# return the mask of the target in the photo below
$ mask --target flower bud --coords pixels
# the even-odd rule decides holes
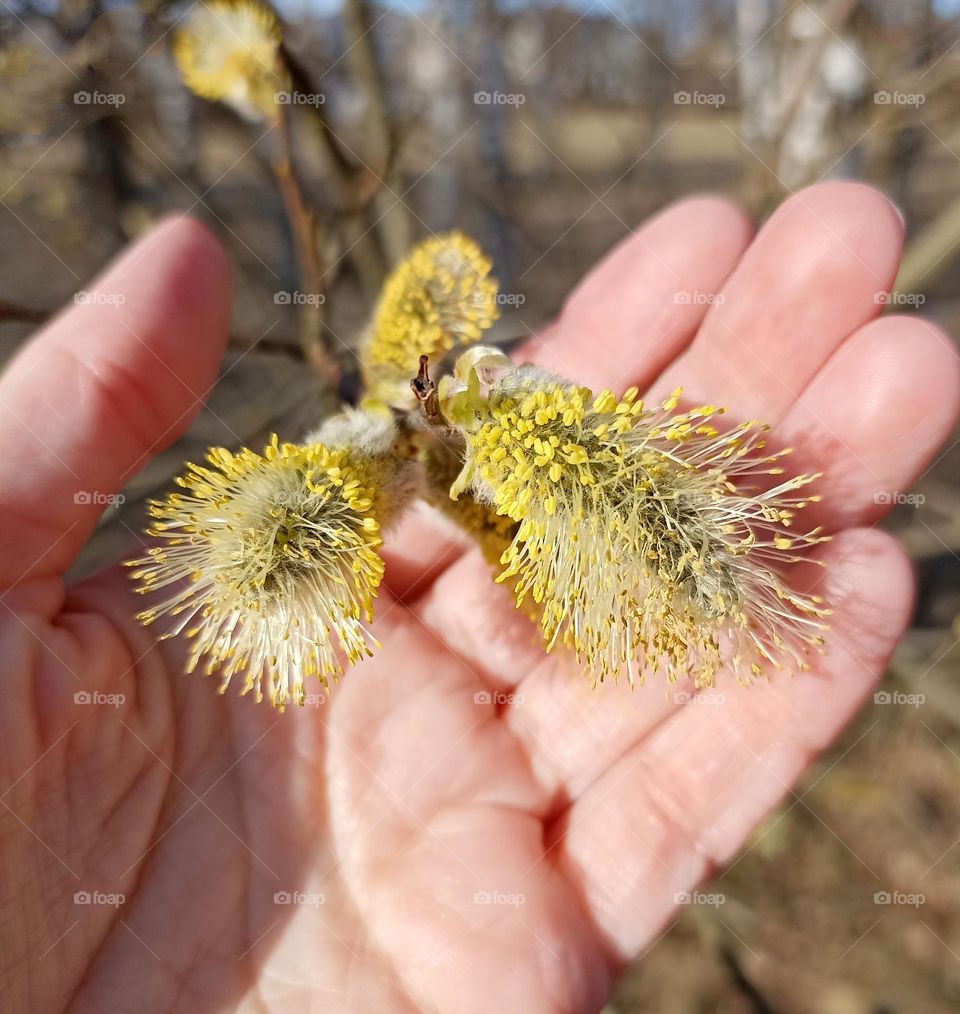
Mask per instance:
[[[373,398],[405,406],[410,402],[409,380],[411,367],[422,354],[436,360],[457,344],[476,342],[499,316],[496,301],[497,281],[489,276],[491,262],[474,242],[459,232],[451,232],[428,239],[417,246],[394,270],[387,279],[361,352],[362,363],[368,393]]]
[[[161,541],[145,557],[131,562],[140,593],[168,590],[169,598],[139,614],[143,622],[172,618],[164,637],[183,634],[192,639],[188,672],[205,659],[207,674],[219,669],[222,693],[235,675],[244,673],[243,694],[252,690],[259,702],[265,682],[269,700],[281,710],[291,696],[300,705],[304,700],[304,677],[315,676],[323,685],[342,674],[344,657],[350,664],[370,654],[375,642],[366,627],[384,568],[379,552],[381,523],[400,509],[414,487],[405,473],[410,465],[397,459],[382,427],[374,444],[351,440],[351,423],[331,424],[331,443],[280,444],[275,436],[262,455],[245,448],[236,453],[215,447],[206,454],[209,467],[190,464],[176,483],[183,490],[150,505],[155,523],[148,532]]]

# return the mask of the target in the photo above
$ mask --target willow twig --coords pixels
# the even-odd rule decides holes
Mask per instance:
[[[313,298],[306,300],[300,307],[300,339],[304,357],[324,380],[333,385],[339,384],[341,371],[338,359],[325,340],[325,332],[322,301],[319,297],[323,289],[323,275],[317,250],[316,219],[313,209],[307,202],[293,168],[289,121],[282,107],[275,120],[278,149],[271,159],[271,167],[277,180],[288,221],[292,230],[301,284]]]

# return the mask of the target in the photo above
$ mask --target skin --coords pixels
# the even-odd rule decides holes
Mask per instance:
[[[559,319],[530,345],[525,355],[596,388],[637,384],[660,395],[682,382],[688,398],[728,404],[735,418],[762,417],[774,425],[774,442],[797,446],[791,468],[824,471],[815,518],[836,536],[817,553],[828,566],[799,577],[818,584],[833,612],[827,649],[809,674],[741,688],[722,676],[713,706],[692,705],[683,684],[589,688],[563,652],[545,657],[479,557],[416,511],[393,534],[376,630],[384,649],[345,678],[326,702],[280,714],[182,671],[182,645],[155,640],[131,618],[141,605],[119,567],[72,585],[62,578],[103,508],[73,501],[78,490],[112,493],[182,432],[215,379],[228,321],[228,272],[217,242],[193,221],[167,220],[126,253],[90,290],[127,296],[124,304],[74,306],[22,348],[0,383],[0,646],[5,690],[0,718],[0,951],[4,1011],[288,1010],[587,1011],[599,1008],[623,964],[650,947],[676,914],[675,899],[725,863],[871,693],[909,616],[913,579],[904,552],[874,527],[884,511],[876,492],[903,490],[930,464],[956,419],[960,381],[954,347],[934,326],[916,317],[878,316],[899,261],[903,223],[885,198],[864,186],[828,182],[791,197],[755,237],[743,214],[724,200],[699,196],[666,209],[618,246],[571,294]],[[123,894],[122,905],[75,903],[77,891]],[[74,703],[77,692],[123,696],[112,703]],[[300,892],[293,904],[276,903],[276,892]]]

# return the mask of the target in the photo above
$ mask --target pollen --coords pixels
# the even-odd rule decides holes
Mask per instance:
[[[242,693],[253,692],[259,702],[265,694],[281,710],[290,699],[304,703],[306,677],[315,677],[325,686],[342,673],[344,660],[351,664],[370,654],[375,642],[365,626],[372,618],[372,603],[383,575],[378,516],[382,509],[379,491],[391,466],[384,460],[352,454],[348,448],[280,443],[275,436],[260,455],[246,448],[234,453],[220,447],[209,450],[206,465],[189,464],[176,484],[182,490],[150,505],[154,522],[148,533],[160,541],[145,557],[130,562],[139,593],[167,592],[167,598],[138,614],[143,623],[166,619],[164,638],[184,634],[192,639],[187,671],[203,662],[208,675],[218,669],[223,693],[234,676],[243,673]]]

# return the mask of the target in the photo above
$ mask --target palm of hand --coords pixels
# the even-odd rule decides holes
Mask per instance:
[[[3,381],[5,481],[1,627],[8,691],[2,715],[0,817],[7,880],[2,906],[11,1009],[105,1009],[201,1010],[241,1006],[288,1009],[582,1010],[600,1006],[617,968],[656,937],[682,892],[730,856],[821,747],[838,732],[876,679],[907,617],[911,578],[901,552],[882,534],[855,526],[876,519],[875,492],[904,488],[932,454],[953,422],[959,387],[954,351],[928,323],[903,317],[870,322],[897,266],[901,230],[886,201],[864,188],[830,183],[788,201],[752,246],[740,213],[716,199],[684,201],[648,224],[584,281],[533,357],[591,385],[674,387],[774,422],[778,441],[798,445],[798,470],[824,470],[821,522],[837,535],[824,549],[823,591],[834,611],[828,651],[810,676],[740,690],[723,682],[709,703],[692,706],[688,687],[590,690],[563,653],[545,658],[483,563],[414,516],[388,547],[391,588],[381,598],[377,632],[385,649],[339,684],[328,701],[281,715],[179,673],[183,662],[175,643],[160,647],[130,619],[135,607],[121,572],[109,572],[65,590],[60,576],[95,521],[97,509],[72,503],[75,489],[110,490],[182,428],[214,370],[225,329],[226,283],[220,254],[208,236],[191,223],[170,222],[132,251],[98,288],[130,293],[124,310],[82,307],[56,323],[19,358]],[[99,892],[94,904],[77,904],[75,892]],[[719,292],[724,301],[675,296]],[[73,704],[79,691],[102,703]],[[101,895],[124,894],[118,909]]]

